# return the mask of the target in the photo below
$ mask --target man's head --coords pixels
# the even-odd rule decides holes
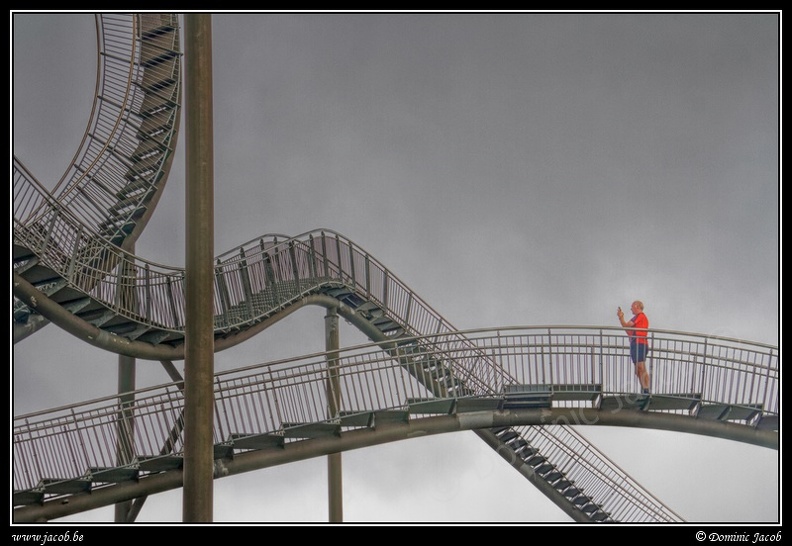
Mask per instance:
[[[631,307],[632,313],[636,314],[643,311],[644,310],[644,306],[643,302],[637,300],[632,303]]]

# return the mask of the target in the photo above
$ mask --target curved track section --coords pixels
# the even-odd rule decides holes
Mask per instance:
[[[680,334],[668,335],[669,344],[656,337],[654,345],[695,381],[680,381],[664,370],[657,381],[662,387],[646,411],[638,410],[632,398],[618,391],[629,352],[619,335],[590,328],[532,328],[522,327],[414,337],[261,364],[216,374],[214,432],[217,478],[302,459],[428,434],[475,429],[503,458],[551,499],[575,520],[653,522],[682,520],[596,449],[570,423],[585,425],[642,426],[718,436],[778,449],[778,432],[758,415],[753,404],[732,404],[730,412],[720,404],[703,402],[701,393],[688,390],[702,385],[742,383],[777,387],[777,370],[766,367],[769,350],[724,342],[706,358]],[[181,486],[179,469],[182,465],[184,400],[181,381],[162,386],[17,417],[14,432],[15,518],[19,521],[56,517]],[[481,361],[491,361],[511,383],[493,383],[494,390],[475,392],[462,382]],[[726,375],[722,370],[728,346],[734,369]],[[460,388],[449,388],[450,379]],[[711,355],[721,353],[720,362]]]
[[[12,161],[15,223],[37,231],[40,237],[48,237],[47,244],[56,245],[58,237],[50,225],[58,208],[51,205],[54,200],[92,230],[91,236],[80,236],[72,246],[82,253],[100,256],[99,245],[132,245],[147,223],[164,187],[176,147],[180,118],[181,96],[181,57],[177,14],[96,14],[98,47],[96,92],[89,122],[77,151],[67,170],[51,192],[45,191],[17,157]],[[19,301],[15,301],[12,309],[15,339],[22,339],[46,324],[41,315],[34,313]],[[15,264],[30,267],[34,266],[17,253]]]
[[[177,16],[148,14],[123,16],[99,15],[100,69],[94,113],[79,153],[54,193],[43,188],[18,160],[14,160],[14,231],[12,255],[15,341],[50,320],[89,343],[120,354],[154,360],[184,358],[184,270],[149,262],[125,251],[143,228],[165,182],[178,130],[180,63]],[[571,353],[553,361],[534,355],[542,364],[538,377],[520,377],[526,367],[512,370],[499,358],[455,329],[373,257],[345,237],[325,229],[293,237],[271,234],[249,242],[216,258],[214,302],[215,350],[236,345],[307,304],[334,308],[384,350],[420,388],[422,402],[451,401],[457,413],[460,401],[485,401],[484,411],[547,409],[549,400],[595,405],[597,411],[629,403],[631,379],[624,372],[589,376],[596,358],[602,365],[626,359],[623,335],[613,334],[576,342]],[[569,426],[518,427],[522,422],[490,422],[492,426],[470,427],[577,521],[676,521],[678,517],[640,488],[613,487],[612,483],[633,484]],[[707,374],[674,379],[668,370],[673,389],[656,398],[651,412],[687,412],[720,424],[740,422],[743,430],[778,429],[777,348],[742,348],[740,344],[697,337],[666,338],[653,333],[653,355],[662,370],[664,361],[708,370]],[[142,454],[134,448],[128,451],[129,461],[105,468],[91,463],[89,474],[69,477],[57,448],[34,455],[37,462],[52,456],[56,467],[38,469],[21,451],[17,460],[31,463],[15,472],[15,504],[37,504],[49,496],[75,492],[70,487],[119,480],[128,465],[137,466]],[[19,429],[15,446],[40,446],[38,439],[69,444],[69,433],[45,434],[27,424]],[[180,410],[168,410],[170,432],[161,434],[162,452],[178,454]],[[595,476],[586,489],[572,489],[571,473],[583,471]],[[588,364],[575,375],[559,375],[568,357]],[[228,438],[218,439],[218,461],[228,455]],[[753,378],[749,388],[731,386],[735,376]],[[384,408],[366,406],[366,412],[389,411],[406,403],[402,400]],[[262,429],[256,435],[293,428],[283,420],[273,429]],[[449,336],[440,346],[422,336],[438,335]],[[110,418],[115,424],[128,408],[113,409]],[[318,417],[304,417],[299,423],[316,425]],[[381,383],[377,390],[390,391],[391,383]]]

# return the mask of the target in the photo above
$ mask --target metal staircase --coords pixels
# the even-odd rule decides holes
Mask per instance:
[[[619,333],[580,327],[557,329],[521,327],[401,338],[221,372],[215,375],[214,455],[219,478],[239,464],[247,471],[303,457],[364,445],[372,445],[380,433],[389,441],[408,438],[415,433],[473,430],[520,474],[577,521],[628,522],[672,522],[682,520],[584,438],[576,427],[560,424],[578,416],[585,423],[631,423],[639,416],[647,426],[654,418],[669,424],[671,416],[682,431],[707,433],[713,423],[727,425],[741,440],[778,448],[778,433],[759,426],[761,419],[723,421],[687,409],[604,408],[602,400],[619,395],[619,384],[627,378],[628,347]],[[116,485],[143,486],[182,466],[184,396],[178,374],[169,372],[177,382],[14,418],[14,500],[21,522],[45,505],[57,508],[61,500],[100,499]],[[756,405],[760,399],[767,415],[778,417],[776,348],[689,335],[654,333],[655,370],[662,377],[681,368],[692,381],[670,382],[662,392],[689,392],[705,377],[709,383],[752,383],[766,387],[770,397],[734,399],[705,388],[702,400],[711,402],[717,397],[735,407]],[[519,379],[520,383],[476,383],[472,370],[484,370],[487,360],[497,368],[502,381]],[[551,386],[536,379],[549,368],[530,352],[541,351],[559,381]],[[472,379],[450,383],[461,387],[444,391],[448,377]],[[591,347],[611,347],[591,361]],[[568,377],[583,379],[573,395]],[[697,363],[687,367],[680,359],[693,356]],[[619,357],[610,364],[604,355]],[[598,396],[585,395],[595,389]]]
[[[338,308],[340,313],[373,340],[383,345],[426,390],[430,399],[498,400],[492,409],[549,408],[554,400],[600,405],[606,398],[601,396],[601,378],[594,377],[582,383],[526,384],[505,370],[451,326],[372,257],[341,236],[323,229],[289,239],[279,235],[261,238],[217,259],[215,336],[218,343],[240,341],[248,331],[269,323],[308,303]],[[105,338],[130,350],[146,346],[149,355],[160,350],[163,358],[183,347],[182,269],[160,270],[158,277],[153,274],[153,266],[116,248],[106,247],[110,256],[103,262],[117,265],[109,271],[97,271],[79,263],[71,269],[88,273],[88,279],[104,279],[97,287],[109,286],[111,290],[80,291],[80,274],[65,281],[38,261],[35,266],[14,272],[19,284],[36,282],[61,288],[50,298],[39,292],[39,308],[46,300],[71,313],[68,321],[81,323],[104,333]],[[552,486],[545,491],[558,504],[571,503],[575,508],[570,511],[583,521],[612,521],[607,499],[597,499],[594,493],[582,491],[567,474],[570,466],[554,459],[569,451],[558,435],[543,427],[544,448],[532,444],[535,429],[498,428],[487,431],[492,446],[500,452],[507,450],[524,462],[534,480]],[[674,519],[642,493],[635,506],[653,506],[653,512],[636,511],[643,518]],[[412,336],[428,334],[442,333],[453,337],[453,343],[436,346],[427,341],[417,342]],[[293,433],[326,429],[326,424],[294,429]],[[574,453],[596,454],[592,445],[586,450],[574,449]],[[734,408],[757,407],[753,404],[731,404]],[[75,221],[62,211],[63,224]],[[739,415],[753,423],[758,415]],[[140,311],[158,309],[159,314],[147,314]],[[576,466],[584,463],[578,454],[574,460]],[[121,297],[124,292],[144,297]],[[19,252],[26,248],[18,237]],[[220,453],[233,449],[226,444]],[[661,352],[658,341],[654,352]]]
[[[15,230],[19,221],[29,231],[47,239],[41,240],[41,244],[51,244],[55,210],[67,209],[85,225],[91,226],[96,241],[76,233],[80,247],[74,244],[68,250],[94,256],[98,264],[103,258],[102,249],[107,242],[117,246],[133,244],[147,223],[164,187],[176,147],[180,118],[181,96],[181,59],[178,18],[177,14],[96,14],[97,32],[99,39],[97,87],[90,120],[78,150],[64,175],[51,192],[40,189],[29,191],[35,179],[15,156],[12,163],[15,206]],[[47,321],[38,313],[31,313],[22,302],[14,300],[14,340],[20,340],[46,325]],[[15,267],[38,268],[37,264],[27,264],[31,256],[15,246],[13,256]],[[58,259],[62,262],[71,260],[62,252]],[[46,282],[46,276],[39,275],[37,283]],[[58,249],[50,248],[50,254],[56,254]],[[60,205],[53,210],[52,200]]]
[[[93,116],[79,153],[55,191],[47,191],[15,157],[13,164],[14,230],[12,257],[14,305],[11,313],[16,343],[51,320],[90,344],[118,353],[145,359],[182,359],[184,354],[184,269],[149,262],[126,251],[146,224],[165,183],[178,132],[180,61],[177,16],[153,14],[123,16],[99,15],[101,71]],[[214,296],[215,350],[234,346],[307,304],[333,308],[391,355],[423,389],[412,403],[452,402],[454,411],[481,409],[549,408],[558,400],[597,408],[602,402],[602,379],[537,383],[521,380],[452,326],[372,256],[338,233],[321,229],[296,236],[264,235],[216,258]],[[515,467],[578,521],[675,521],[679,518],[617,469],[580,435],[565,426],[498,427],[476,432],[496,450],[522,462]],[[90,490],[93,484],[139,479],[142,468],[159,473],[167,452],[169,465],[178,464],[179,417],[168,424],[167,449],[88,466],[69,478],[44,476],[14,492],[15,504],[38,503],[47,495],[73,494]],[[767,407],[765,394],[749,401],[716,399],[711,402],[731,409],[717,414],[770,425],[777,422],[777,408]],[[274,430],[238,432],[218,439],[216,457],[232,457],[236,445],[271,445]],[[285,437],[314,438],[318,434],[337,434],[341,424],[298,420],[278,424]],[[377,410],[377,419],[408,419],[402,402]],[[440,334],[451,337],[438,346],[426,337]],[[588,486],[584,488],[571,474],[584,472]],[[358,423],[361,415],[346,416],[346,423]],[[609,348],[608,360],[624,349]],[[630,506],[630,510],[614,511],[613,504]],[[754,413],[740,413],[754,403]]]

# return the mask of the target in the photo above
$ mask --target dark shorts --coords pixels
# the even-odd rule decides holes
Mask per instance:
[[[630,354],[633,365],[639,362],[643,362],[646,360],[646,356],[648,352],[648,344],[640,343],[632,343],[630,349]]]

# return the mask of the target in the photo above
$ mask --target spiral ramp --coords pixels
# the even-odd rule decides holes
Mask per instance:
[[[52,223],[60,210],[68,209],[71,215],[92,228],[90,235],[82,234],[72,245],[73,251],[92,255],[95,262],[102,259],[101,248],[106,244],[130,247],[145,227],[163,190],[176,146],[180,119],[181,95],[181,57],[177,14],[98,14],[96,19],[99,42],[96,92],[89,123],[73,160],[52,191],[47,191],[29,172],[18,158],[14,157],[12,166],[15,230],[30,229],[32,237],[43,238],[41,244],[49,244],[54,235]],[[20,340],[46,325],[46,319],[15,299],[13,306],[15,342]],[[19,268],[36,269],[38,260],[16,244],[13,249],[13,259]],[[46,293],[58,290],[57,283],[41,287]]]
[[[170,15],[112,15],[96,16],[103,45],[124,41],[106,39],[120,28],[131,36],[126,56],[100,53],[102,74],[126,74],[126,84],[110,100],[109,78],[100,77],[94,114],[77,158],[54,192],[45,190],[15,157],[14,161],[13,322],[16,342],[51,321],[87,342],[115,353],[156,361],[184,359],[184,269],[153,263],[126,251],[143,229],[164,186],[178,133],[180,61],[177,17]],[[410,421],[410,408],[424,407],[411,417],[438,413],[461,415],[485,412],[551,409],[561,401],[599,410],[615,402],[630,405],[624,390],[603,388],[602,378],[556,384],[526,382],[453,327],[378,261],[347,238],[326,229],[291,237],[278,234],[259,237],[215,258],[214,326],[215,351],[235,346],[307,304],[334,309],[389,354],[420,388],[413,398],[357,408],[345,425],[357,429],[372,429],[387,416]],[[505,424],[476,428],[477,434],[577,522],[678,522],[682,519],[621,470],[573,428],[565,425]],[[166,441],[157,454],[131,451],[124,465],[85,460],[84,468],[33,469],[27,448],[50,450],[44,459],[57,460],[59,448],[44,441],[47,417],[33,425],[28,417],[15,428],[15,476],[14,491],[15,517],[23,518],[54,499],[99,491],[127,481],[143,482],[179,466],[179,440]],[[672,393],[647,413],[674,413],[778,435],[777,348],[768,348],[750,370],[760,369],[766,388],[753,390],[736,399],[716,389]],[[339,422],[328,422],[326,416],[304,416],[217,439],[217,460],[233,459],[235,451],[284,449],[285,439],[315,443],[329,427],[335,437],[343,436]],[[449,336],[465,353],[459,357],[432,341],[438,335]],[[180,438],[180,416],[172,416],[169,438]],[[729,358],[735,368],[743,367],[742,358]],[[125,58],[125,63],[112,64],[110,58]],[[104,126],[115,128],[98,138]],[[115,444],[105,455],[117,456]]]

